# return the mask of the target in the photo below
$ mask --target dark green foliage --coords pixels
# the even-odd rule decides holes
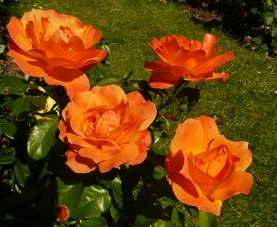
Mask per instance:
[[[277,24],[277,4],[276,0],[244,0],[246,1],[236,0],[186,0],[184,1],[178,2],[182,4],[188,4],[197,9],[201,9],[205,12],[216,11],[217,14],[222,16],[222,20],[219,22],[213,21],[206,25],[222,27],[226,31],[242,41],[245,41],[248,46],[250,41],[252,43],[251,48],[256,49],[267,55],[275,56],[277,53],[277,32],[276,28]]]
[[[274,195],[276,187],[274,154],[276,127],[274,121],[276,117],[276,89],[273,79],[277,64],[272,61],[266,61],[263,56],[246,50],[223,33],[214,29],[208,30],[194,23],[189,17],[172,4],[166,4],[158,0],[79,1],[20,1],[19,8],[22,13],[36,6],[52,9],[77,16],[82,20],[99,27],[109,44],[111,66],[107,67],[99,65],[88,72],[91,86],[101,83],[108,84],[115,81],[127,91],[140,90],[146,98],[156,102],[160,110],[159,117],[150,128],[153,135],[153,142],[145,162],[136,166],[123,166],[106,174],[101,174],[96,171],[87,175],[74,174],[66,167],[64,153],[67,147],[55,137],[46,136],[47,149],[40,153],[27,147],[28,139],[32,138],[32,132],[43,127],[42,135],[46,135],[49,128],[53,136],[57,121],[37,123],[34,117],[38,109],[45,106],[46,98],[51,94],[61,108],[68,102],[64,94],[58,88],[48,87],[40,80],[27,78],[22,75],[18,76],[0,74],[0,132],[1,136],[0,165],[0,226],[54,226],[55,220],[54,208],[62,202],[72,210],[72,216],[62,224],[69,226],[196,226],[198,221],[198,210],[182,204],[177,200],[165,178],[167,174],[164,166],[165,156],[167,152],[177,124],[185,118],[204,114],[217,116],[223,133],[230,139],[249,141],[250,148],[253,153],[253,162],[249,170],[254,176],[255,182],[250,196],[237,196],[223,203],[222,215],[218,220],[219,226],[273,226],[276,222]],[[193,84],[181,84],[176,88],[154,93],[146,84],[148,76],[143,67],[144,62],[156,59],[146,44],[156,37],[174,34],[200,39],[206,33],[212,33],[220,37],[220,44],[226,50],[235,49],[235,60],[225,65],[224,70],[231,74],[230,81],[224,84],[210,81]],[[215,221],[207,215],[200,214],[200,223],[207,226]],[[46,93],[41,92],[34,84],[44,86]],[[116,38],[125,42],[111,41]],[[53,111],[49,115],[57,114]]]

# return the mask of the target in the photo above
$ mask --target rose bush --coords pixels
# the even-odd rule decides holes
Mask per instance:
[[[154,37],[152,44],[149,43],[150,48],[157,54],[160,60],[153,63],[147,61],[145,65],[146,70],[152,73],[149,84],[152,88],[162,89],[172,87],[181,79],[196,82],[202,80],[226,80],[230,75],[224,72],[218,73],[213,72],[221,65],[233,59],[233,52],[229,51],[221,55],[217,55],[221,49],[216,50],[215,47],[219,39],[211,34],[206,34],[203,39],[203,42],[193,40],[180,36],[170,36],[164,37],[159,40]]]
[[[225,200],[238,193],[249,194],[253,179],[250,173],[244,171],[250,164],[252,160],[252,156],[248,147],[248,143],[243,141],[239,142],[230,141],[220,134],[216,124],[212,118],[205,116],[192,119],[188,119],[178,126],[175,136],[171,143],[169,152],[166,159],[166,167],[168,171],[168,181],[172,186],[174,193],[179,200],[186,204],[198,207],[199,211],[206,211],[216,215],[220,215],[222,200]]]
[[[13,16],[7,26],[11,40],[8,44],[9,50],[8,55],[11,56],[22,71],[27,74],[36,77],[43,77],[46,83],[53,85],[60,85],[64,87],[69,97],[73,97],[76,92],[81,91],[86,91],[90,89],[89,80],[83,72],[104,59],[107,53],[105,50],[99,50],[92,47],[101,39],[101,32],[88,24],[84,25],[80,20],[73,16],[63,14],[59,14],[53,10],[34,10],[25,13],[20,20]]]
[[[187,226],[187,213],[183,206],[179,206],[168,194],[171,190],[171,186],[165,183],[165,177],[172,186],[173,191],[178,199],[185,204],[196,206],[199,210],[219,215],[222,201],[238,193],[248,194],[252,184],[252,175],[245,171],[252,161],[252,156],[246,142],[232,142],[221,135],[213,119],[205,116],[187,120],[178,126],[173,141],[172,136],[179,121],[183,121],[200,98],[199,87],[194,88],[186,83],[177,83],[185,80],[194,82],[206,79],[227,79],[229,75],[225,72],[215,73],[216,68],[233,58],[233,51],[217,56],[218,50],[214,49],[219,39],[207,33],[202,42],[192,40],[174,35],[154,40],[150,46],[160,58],[160,62],[146,63],[146,67],[152,74],[149,85],[153,88],[165,88],[177,85],[172,89],[164,91],[152,89],[145,82],[132,78],[130,73],[118,78],[105,75],[101,68],[90,71],[90,82],[94,85],[108,85],[103,87],[97,86],[90,89],[90,84],[84,72],[105,57],[107,51],[97,50],[93,46],[101,37],[101,32],[90,25],[84,25],[75,17],[57,13],[52,10],[33,10],[24,14],[20,21],[13,16],[7,27],[11,37],[8,53],[23,72],[35,77],[42,77],[49,85],[62,85],[71,99],[64,98],[63,91],[56,91],[42,81],[16,75],[5,75],[0,77],[0,86],[3,90],[0,129],[2,147],[0,155],[0,166],[3,188],[0,198],[0,219],[3,226],[15,225],[20,226],[106,226],[140,226],[146,223],[152,226]],[[201,227],[212,226],[216,217],[200,212],[199,221]],[[102,43],[108,51],[109,41]],[[61,142],[57,140],[57,128]],[[126,95],[123,88],[131,92]],[[93,174],[86,174],[97,169]]]
[[[151,142],[151,134],[147,129],[154,119],[156,115],[156,108],[154,103],[145,100],[139,92],[132,92],[127,94],[119,87],[115,85],[110,85],[103,87],[97,86],[86,92],[81,92],[77,94],[62,112],[63,120],[60,121],[59,126],[60,133],[59,138],[70,145],[66,153],[67,159],[66,163],[75,173],[87,173],[97,168],[103,173],[111,170],[112,168],[116,168],[123,164],[135,165],[141,163],[147,157],[147,150]]]

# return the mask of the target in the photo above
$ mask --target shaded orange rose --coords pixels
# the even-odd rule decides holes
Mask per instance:
[[[178,126],[175,136],[170,146],[170,150],[166,159],[166,167],[169,174],[167,178],[168,182],[172,185],[172,189],[178,200],[189,205],[198,207],[199,211],[204,211],[212,213],[216,215],[220,215],[222,201],[227,199],[234,195],[239,193],[248,194],[252,185],[253,178],[251,174],[244,171],[252,161],[252,155],[248,147],[248,143],[243,141],[239,142],[230,141],[220,134],[216,124],[212,118],[206,116],[202,116],[197,118],[187,120]]]
[[[98,63],[106,57],[106,50],[99,50],[92,47],[101,39],[101,32],[88,24],[84,25],[80,20],[75,17],[63,14],[59,14],[53,10],[38,10],[34,9],[24,14],[20,20],[13,16],[7,26],[11,40],[8,44],[9,50],[8,55],[14,58],[15,62],[24,73],[36,77],[43,77],[46,82],[51,85],[59,85],[64,86],[69,97],[73,97],[76,92],[82,91],[86,91],[90,89],[89,81],[86,75],[84,75],[83,71]]]
[[[159,40],[154,37],[152,44],[149,43],[150,48],[157,54],[160,60],[153,63],[149,62],[146,62],[145,67],[147,71],[152,72],[149,83],[152,88],[164,89],[174,86],[181,78],[188,81],[196,82],[202,80],[208,80],[219,79],[225,81],[230,75],[224,72],[218,73],[213,72],[221,65],[233,59],[233,52],[231,51],[225,53],[217,56],[217,53],[222,49],[214,50],[219,39],[210,34],[206,34],[201,42],[174,35],[172,36],[164,37]]]
[[[132,92],[127,94],[119,87],[115,85],[109,85],[104,87],[96,86],[89,91],[77,93],[72,100],[65,108],[62,113],[63,119],[59,123],[59,129],[60,131],[59,138],[70,145],[66,153],[67,159],[66,163],[75,173],[87,173],[93,171],[98,167],[101,173],[110,171],[112,168],[116,168],[123,164],[127,164],[134,165],[139,164],[145,160],[148,148],[151,143],[151,134],[147,129],[154,119],[156,115],[156,108],[154,103],[145,100],[139,92]]]

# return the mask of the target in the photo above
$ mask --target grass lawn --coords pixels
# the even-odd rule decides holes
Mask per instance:
[[[224,202],[221,216],[219,220],[219,226],[274,226],[276,219],[276,156],[276,134],[277,130],[276,123],[276,97],[277,93],[276,80],[276,61],[268,60],[263,56],[246,49],[227,34],[213,28],[208,30],[201,24],[197,24],[176,5],[157,0],[80,0],[76,1],[66,0],[62,1],[50,0],[20,0],[18,17],[25,11],[29,11],[33,8],[54,9],[59,12],[74,15],[86,23],[90,23],[101,30],[105,39],[109,40],[116,39],[124,41],[124,44],[110,44],[111,53],[110,58],[111,66],[103,68],[108,76],[121,77],[125,74],[133,71],[132,77],[136,79],[147,80],[150,74],[144,68],[145,61],[153,61],[157,58],[147,45],[154,37],[160,38],[171,34],[182,35],[194,39],[201,39],[205,33],[211,33],[220,37],[219,46],[223,46],[223,51],[234,50],[235,60],[224,65],[220,70],[224,70],[231,74],[229,81],[225,83],[206,81],[196,84],[201,90],[201,98],[199,102],[191,113],[189,117],[215,114],[224,123],[220,130],[228,138],[235,141],[245,140],[249,142],[249,146],[253,154],[253,162],[248,171],[254,175],[254,185],[249,196],[239,195]]]

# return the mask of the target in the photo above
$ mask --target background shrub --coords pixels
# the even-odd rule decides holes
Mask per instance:
[[[277,20],[277,0],[196,0],[198,1],[192,0],[180,1],[172,0],[182,4],[186,3],[192,7],[204,10],[211,11],[216,11],[216,13],[222,15],[222,21],[220,21],[220,25],[223,25],[223,28],[240,39],[241,40],[246,41],[247,44],[253,44],[249,46],[253,49],[257,49],[263,52],[267,55],[271,55],[276,56],[277,52],[277,26],[276,28]]]

